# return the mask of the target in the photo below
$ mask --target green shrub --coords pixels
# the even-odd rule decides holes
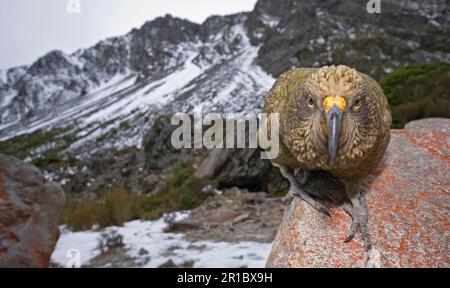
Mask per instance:
[[[435,63],[433,64],[418,64],[399,69],[385,76],[381,83],[382,87],[391,107],[393,119],[393,126],[396,128],[402,128],[407,122],[418,119],[429,117],[450,117],[450,64],[446,63]]]
[[[55,131],[37,131],[32,133],[20,135],[1,142],[0,143],[0,153],[14,156],[21,159],[26,158],[30,150],[37,148],[43,145],[52,141],[57,137]]]
[[[129,146],[131,147],[127,147],[120,150],[116,150],[114,153],[115,156],[123,156],[128,155],[130,154],[139,152],[139,149],[133,146]]]
[[[190,165],[183,164],[170,175],[161,189],[155,194],[140,198],[137,203],[137,208],[140,218],[149,219],[155,219],[159,217],[164,213],[180,210],[185,210],[194,208],[201,204],[209,195],[201,191],[205,186],[210,185],[217,188],[217,183],[209,179],[196,177],[193,174],[194,170]]]
[[[186,210],[194,208],[198,206],[208,197],[207,193],[201,191],[205,186],[210,185],[217,187],[217,183],[205,178],[201,178],[193,176],[188,178],[183,182],[179,189],[180,198],[179,205],[179,210]]]
[[[63,162],[64,162],[58,154],[58,152],[54,150],[50,150],[40,157],[36,158],[32,160],[32,164],[36,166],[41,168],[45,168],[53,164],[60,164]]]
[[[67,134],[73,127],[71,126],[66,126],[68,127],[52,129],[47,131],[43,130],[39,130],[31,133],[17,136],[0,142],[0,153],[13,156],[18,158],[23,159],[30,155],[32,151],[38,148],[51,146],[51,148],[42,153],[39,157],[33,158],[32,163],[36,166],[42,168],[48,168],[49,165],[56,165],[63,166],[68,163],[60,157],[59,153],[67,148],[78,139],[73,131]]]
[[[130,125],[128,122],[129,121],[124,121],[119,124],[119,128],[122,130],[126,130],[130,129],[131,126]]]

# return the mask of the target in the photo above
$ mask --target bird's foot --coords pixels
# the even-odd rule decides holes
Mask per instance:
[[[295,196],[299,197],[310,205],[319,212],[324,214],[329,217],[331,217],[331,215],[323,205],[318,202],[305,192],[303,190],[299,189],[295,189],[295,187],[291,187],[291,188],[287,194],[282,198],[282,200],[285,205],[289,205],[291,203]]]
[[[366,251],[370,251],[372,249],[372,245],[368,228],[367,223],[368,225],[368,211],[363,195],[361,198],[357,197],[351,199],[351,203],[345,203],[343,208],[352,218],[352,223],[347,237],[344,241],[344,243],[351,241],[354,237],[358,230],[361,231],[362,238]]]
[[[295,196],[298,196],[318,211],[324,214],[329,217],[332,215],[327,211],[323,205],[319,203],[308,194],[299,184],[293,172],[284,167],[280,167],[280,171],[283,176],[290,182],[291,187],[287,195],[283,197],[282,201],[287,204],[290,204]],[[305,171],[305,183],[308,175]]]

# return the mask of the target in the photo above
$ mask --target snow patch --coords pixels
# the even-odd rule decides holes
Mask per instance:
[[[193,262],[193,267],[251,267],[255,268],[264,266],[272,245],[271,243],[245,242],[230,243],[226,242],[204,241],[188,241],[183,234],[173,233],[166,233],[162,231],[167,227],[169,222],[176,222],[187,218],[190,212],[176,212],[167,214],[155,221],[143,221],[137,220],[125,223],[123,227],[109,227],[104,230],[115,229],[123,238],[123,242],[128,255],[135,259],[140,267],[158,267],[171,259],[177,266],[187,262]],[[82,265],[86,265],[95,257],[101,254],[98,246],[100,235],[103,231],[95,231],[71,232],[63,227],[62,232],[51,258],[52,262],[66,267],[68,259],[66,255],[70,249],[76,249],[80,251]]]
[[[100,234],[99,232],[89,231],[71,232],[62,228],[61,234],[54,251],[51,257],[51,261],[63,267],[67,267],[71,255],[70,250],[74,249],[79,250],[80,254],[81,265],[85,265],[96,256],[100,255],[100,251],[98,248],[98,241]]]

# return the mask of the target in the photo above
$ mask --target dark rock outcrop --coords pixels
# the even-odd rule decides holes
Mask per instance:
[[[365,263],[366,256],[359,233],[350,243],[342,243],[351,224],[351,218],[339,207],[330,208],[331,218],[321,215],[302,200],[296,198],[286,210],[283,221],[275,239],[272,251],[267,262],[267,267],[362,267],[366,265],[370,267],[450,267],[449,249],[450,165],[450,119],[435,118],[415,121],[407,124],[405,130],[393,130],[392,138],[383,161],[366,182],[366,197],[370,215],[369,228],[375,250],[369,263]]]
[[[0,155],[0,267],[48,267],[51,255],[59,235],[58,220],[64,201],[64,194],[62,190],[56,183],[46,182],[41,172],[35,167],[29,164],[21,162],[15,158],[8,156]]]
[[[188,149],[177,149],[172,146],[171,141],[172,132],[178,127],[170,124],[171,116],[162,116],[155,120],[152,126],[143,137],[143,148],[145,156],[145,169],[149,171],[161,171],[176,165],[179,164],[182,159],[186,160]]]
[[[217,148],[211,149],[201,148],[191,149],[185,148],[177,149],[172,146],[171,141],[172,132],[178,127],[170,124],[170,116],[162,116],[156,120],[152,127],[143,138],[143,147],[145,158],[145,171],[159,173],[172,170],[184,162],[189,163],[196,168],[195,177],[207,177],[217,180],[220,188],[229,188],[234,186],[252,191],[267,191],[274,192],[282,190],[287,187],[287,183],[276,168],[272,167],[269,161],[261,159],[261,154],[262,150],[258,148]],[[192,134],[191,139],[195,139]]]

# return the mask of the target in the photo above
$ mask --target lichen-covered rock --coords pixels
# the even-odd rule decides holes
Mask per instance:
[[[56,183],[46,182],[41,172],[34,166],[20,161],[13,157],[0,155],[0,267],[45,267],[49,265],[50,257],[59,236],[58,223],[59,214],[64,203],[64,194],[62,190]]]
[[[410,122],[404,130],[393,130],[392,138],[383,161],[366,182],[366,198],[370,215],[369,228],[375,251],[368,266],[395,267],[450,267],[450,149],[450,119],[435,118]],[[277,233],[271,253],[267,262],[267,267],[364,267],[367,263],[362,241],[359,233],[350,243],[343,243],[351,223],[351,218],[339,207],[330,208],[331,218],[324,216],[299,199],[295,199],[286,209],[283,221]]]

